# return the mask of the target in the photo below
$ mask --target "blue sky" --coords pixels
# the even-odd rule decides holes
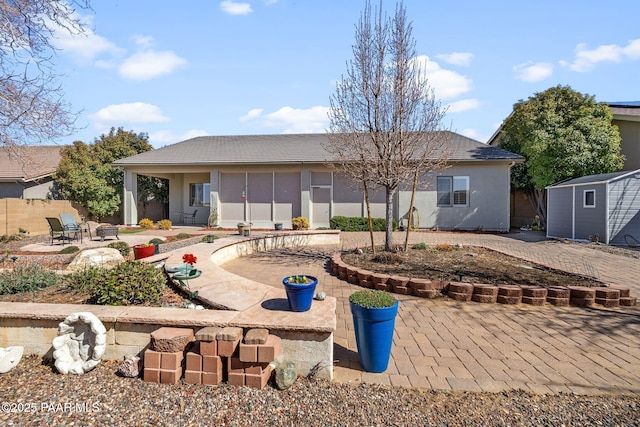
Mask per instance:
[[[350,58],[356,25],[365,0],[192,0],[185,2],[154,0],[95,0],[91,11],[78,11],[89,30],[81,37],[57,31],[54,43],[60,50],[55,60],[68,103],[81,112],[77,125],[82,129],[59,144],[80,140],[89,143],[113,126],[148,134],[155,148],[200,135],[261,134],[323,132],[328,125],[327,114],[329,99]],[[511,111],[514,103],[555,85],[566,85],[606,102],[640,100],[640,1],[622,0],[608,5],[601,1],[486,1],[404,0],[408,18],[412,21],[417,54],[427,65],[429,81],[442,105],[448,107],[445,125],[455,131],[485,143]],[[392,13],[396,2],[385,0],[382,8]]]

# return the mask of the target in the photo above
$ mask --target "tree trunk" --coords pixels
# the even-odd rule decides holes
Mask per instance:
[[[546,194],[545,190],[534,189],[532,192],[527,193],[530,201],[537,215],[539,216],[541,225],[546,229]]]
[[[404,249],[405,253],[408,249],[408,245],[410,230],[412,229],[413,221],[413,210],[415,198],[415,194],[417,189],[417,186],[419,171],[416,169],[413,180],[412,192],[411,196],[409,209],[408,216],[408,222],[405,236]]]
[[[393,227],[392,219],[393,211],[393,201],[394,191],[391,187],[386,187],[386,212],[385,216],[386,220],[385,241],[385,251],[391,251],[393,242],[393,233],[392,235]]]
[[[367,212],[369,232],[370,236],[371,244],[372,255],[375,256],[376,252],[375,247],[375,243],[374,239],[372,219],[371,215],[369,198],[368,191],[368,187],[365,180],[363,184],[364,189],[365,201]]]

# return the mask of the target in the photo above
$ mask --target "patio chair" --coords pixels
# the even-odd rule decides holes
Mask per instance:
[[[61,239],[64,246],[66,239],[70,239],[70,231],[66,230],[59,219],[54,217],[47,217],[46,220],[48,221],[50,230],[50,244],[53,245],[54,239]]]
[[[192,224],[196,223],[195,222],[195,217],[198,210],[197,209],[192,213],[184,213],[182,214],[183,218],[183,223],[186,224],[189,222]]]
[[[69,237],[72,233],[76,241],[79,235],[80,238],[80,243],[82,243],[82,227],[77,223],[73,214],[60,214],[60,219],[62,224],[65,229],[70,232]]]

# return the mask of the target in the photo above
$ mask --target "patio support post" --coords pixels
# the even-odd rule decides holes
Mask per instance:
[[[124,170],[124,186],[123,209],[123,223],[126,225],[135,225],[138,223],[137,202],[137,174],[128,170]]]
[[[217,214],[217,218],[214,224],[206,224],[209,225],[218,226],[221,220],[220,215],[221,209],[220,211],[219,184],[219,171],[213,169],[210,173],[210,214],[215,211]]]
[[[300,212],[301,216],[305,217],[309,220],[310,224],[313,220],[310,215],[311,211],[311,173],[309,169],[302,169],[300,173],[301,183],[301,201]]]

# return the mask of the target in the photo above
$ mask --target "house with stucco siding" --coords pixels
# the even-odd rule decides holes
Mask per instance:
[[[300,216],[308,217],[311,228],[328,227],[332,216],[367,216],[364,196],[328,165],[334,160],[323,148],[327,134],[279,134],[281,135],[206,136],[193,138],[162,148],[115,161],[124,171],[124,224],[134,225],[140,220],[135,201],[137,197],[136,175],[149,175],[169,180],[169,203],[170,219],[175,223],[182,223],[184,219],[195,212],[194,224],[206,224],[211,212],[217,213],[216,225],[226,228],[235,227],[238,222],[251,222],[254,228],[273,228],[274,223],[283,223],[285,228],[291,227],[291,219]],[[419,228],[505,231],[509,229],[509,204],[510,168],[516,162],[522,161],[522,157],[499,148],[490,146],[452,132],[441,132],[440,136],[447,139],[451,154],[446,168],[423,174],[415,203],[420,219]],[[394,212],[397,220],[403,219],[408,211],[411,192],[409,183],[394,196]],[[384,217],[385,208],[384,193],[383,189],[369,196],[373,217]]]

